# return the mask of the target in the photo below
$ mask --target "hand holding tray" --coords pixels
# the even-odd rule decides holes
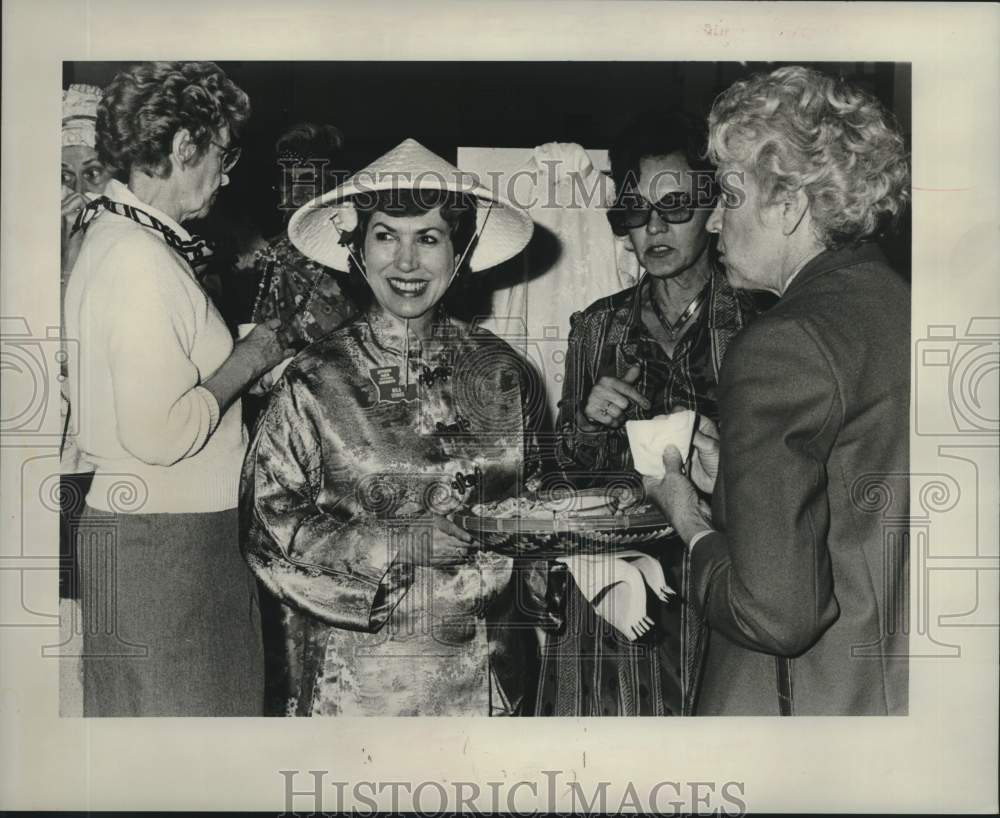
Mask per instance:
[[[564,492],[557,498],[546,500],[527,497],[518,497],[461,511],[453,516],[454,522],[477,536],[488,549],[512,555],[541,554],[559,556],[580,551],[587,552],[616,551],[661,538],[674,532],[660,511],[650,504],[624,503],[601,488],[574,492]]]

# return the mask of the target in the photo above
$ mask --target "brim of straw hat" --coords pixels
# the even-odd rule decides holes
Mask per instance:
[[[358,222],[353,200],[378,191],[402,189],[464,193],[477,201],[477,241],[470,257],[470,270],[480,271],[492,268],[516,256],[529,243],[535,224],[526,212],[480,184],[474,176],[450,164],[412,139],[407,140],[351,177],[341,185],[304,205],[293,214],[288,229],[290,240],[305,255],[330,268],[347,271],[350,253],[342,240],[344,233],[352,231]]]

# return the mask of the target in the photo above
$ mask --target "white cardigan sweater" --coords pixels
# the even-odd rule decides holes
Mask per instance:
[[[79,422],[78,443],[85,459],[96,465],[95,477],[86,502],[95,509],[125,513],[189,513],[228,510],[237,505],[239,476],[247,442],[238,399],[220,420],[217,400],[202,385],[232,352],[233,340],[220,315],[195,278],[189,264],[166,244],[159,232],[105,210],[89,227],[66,292],[66,329],[70,358],[71,391]],[[169,216],[139,201],[124,184],[112,181],[104,194],[153,215],[185,239],[191,236]]]

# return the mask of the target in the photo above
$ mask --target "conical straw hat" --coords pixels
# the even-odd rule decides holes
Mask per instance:
[[[352,176],[345,183],[298,208],[289,222],[288,233],[293,244],[305,255],[333,269],[348,270],[348,249],[341,241],[342,233],[355,229],[357,218],[352,199],[371,192],[394,189],[441,190],[464,193],[477,199],[477,232],[479,239],[471,255],[470,268],[474,271],[489,269],[515,256],[526,246],[532,235],[534,223],[526,212],[480,184],[474,175],[461,170],[430,151],[412,139],[408,139]],[[465,248],[455,248],[459,253]]]

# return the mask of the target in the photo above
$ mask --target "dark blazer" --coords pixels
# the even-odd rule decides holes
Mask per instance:
[[[906,618],[908,566],[905,527],[908,510],[908,455],[910,308],[909,290],[874,245],[820,253],[798,273],[778,303],[737,337],[724,360],[720,381],[721,471],[713,500],[713,517],[717,531],[697,542],[692,557],[694,600],[712,628],[696,713],[706,714],[906,714],[907,706]]]

